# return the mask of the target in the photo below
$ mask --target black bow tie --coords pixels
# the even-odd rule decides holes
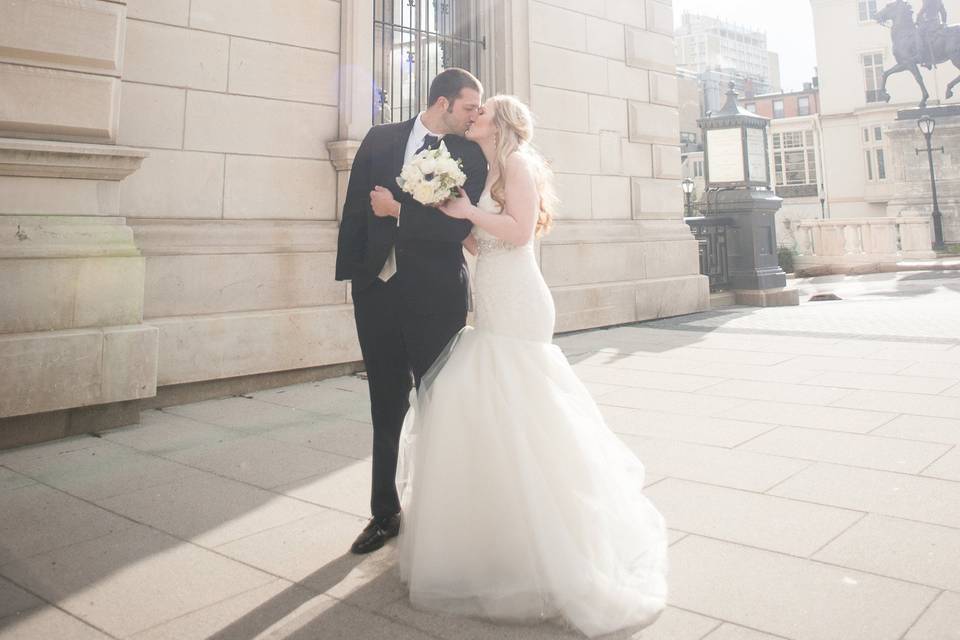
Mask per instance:
[[[423,144],[414,152],[417,154],[427,149],[434,149],[438,148],[441,138],[430,134],[426,134],[423,139]]]

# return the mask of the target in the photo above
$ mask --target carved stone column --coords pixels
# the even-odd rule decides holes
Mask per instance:
[[[118,205],[119,182],[138,168],[146,152],[116,145],[127,0],[68,2],[56,0],[0,0],[0,175],[0,448],[137,421],[133,400],[156,393],[157,329],[143,325],[144,263]]]

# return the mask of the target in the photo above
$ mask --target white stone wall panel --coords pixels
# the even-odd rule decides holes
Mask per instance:
[[[590,127],[590,110],[588,104],[588,94],[572,91],[539,86],[533,86],[531,94],[531,102],[530,107],[534,114],[537,128],[554,129],[577,132],[587,132]]]
[[[609,81],[609,95],[641,102],[646,102],[650,100],[649,71],[645,69],[631,67],[622,62],[615,60],[607,60],[607,70]]]
[[[226,159],[226,168],[224,202],[224,218],[243,219],[309,219],[336,220],[336,172],[328,160],[309,160],[229,155]]]
[[[67,69],[119,76],[122,63],[125,12],[122,4],[97,0],[87,0],[83,2],[65,2],[61,0],[0,0],[0,61],[63,69]]]
[[[632,178],[632,195],[633,217],[637,219],[679,219],[682,211],[682,199],[678,181],[653,178]]]
[[[591,132],[610,131],[626,136],[628,132],[628,116],[627,101],[621,98],[593,95],[589,95],[589,127]]]
[[[587,51],[587,37],[586,18],[584,14],[533,1],[530,5],[531,9],[530,21],[532,41],[562,48],[583,51]]]
[[[189,22],[189,12],[190,0],[127,0],[127,13],[129,17],[144,20],[182,26],[187,26]]]
[[[242,94],[336,106],[338,101],[338,56],[332,53],[232,37],[230,53],[229,88],[230,93]]]
[[[671,35],[663,35],[640,29],[628,28],[626,30],[626,63],[630,66],[671,73],[675,72],[676,65],[673,39]]]
[[[591,183],[593,219],[631,219],[631,186],[629,178],[616,176],[591,176]]]
[[[635,101],[629,101],[629,115],[630,141],[668,145],[677,145],[679,140],[679,121],[676,108]]]
[[[594,135],[551,130],[540,130],[537,135],[537,146],[552,166],[555,171],[574,173],[599,173],[601,165],[600,148],[600,142],[598,136]]]
[[[262,40],[336,52],[339,48],[340,38],[340,2],[333,0],[245,0],[242,4],[232,0],[192,0],[190,6],[190,25],[195,28]]]
[[[123,181],[120,186],[120,208],[124,215],[134,217],[167,218],[221,218],[222,212],[224,155],[220,154],[154,150],[138,171]]]
[[[223,35],[130,19],[127,29],[126,59],[124,69],[124,79],[141,82],[214,91],[225,91],[227,87],[229,38]]]
[[[605,5],[605,16],[607,20],[635,27],[642,28],[646,27],[645,8],[644,0],[604,0],[603,4]]]
[[[586,22],[587,44],[586,48],[589,53],[596,55],[619,60],[625,60],[625,44],[624,27],[622,23],[588,17]]]
[[[673,145],[653,145],[654,171],[654,177],[664,179],[681,180],[680,151],[679,146]]]
[[[3,214],[109,216],[119,216],[119,186],[117,182],[83,179],[61,179],[32,177],[0,176],[0,201],[3,207]]]
[[[126,82],[122,82],[118,139],[118,143],[126,145],[160,148],[177,149],[182,148],[185,105],[186,98],[184,89]]]
[[[346,284],[333,279],[335,252],[318,253],[249,253],[198,255],[160,255],[148,257],[146,271],[146,295],[143,314],[147,318],[154,318],[304,307],[346,303]]]
[[[189,150],[304,158],[328,158],[326,142],[337,138],[338,112],[332,107],[224,94],[190,91],[187,96],[185,135],[184,147]]]
[[[531,44],[530,50],[531,78],[534,85],[600,94],[605,94],[608,88],[607,65],[606,59],[584,53],[566,50],[541,44]]]
[[[564,219],[588,219],[592,217],[592,205],[590,183],[591,178],[589,175],[568,173],[555,173],[555,185],[560,202],[559,206],[558,217]]]
[[[119,105],[119,80],[108,76],[0,63],[0,137],[24,137],[79,141],[111,142],[115,140]],[[64,96],[70,96],[70,100],[64,100]]]
[[[149,322],[160,330],[158,385],[165,385],[224,378],[358,361],[362,358],[357,340],[352,306],[336,305],[312,308],[211,315],[194,317],[154,319]]]

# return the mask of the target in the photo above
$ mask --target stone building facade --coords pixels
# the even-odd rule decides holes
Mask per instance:
[[[354,368],[359,357],[347,284],[333,281],[338,212],[354,151],[371,124],[374,0],[0,0],[0,337],[0,447],[135,421],[141,407],[321,376]],[[697,311],[707,307],[707,280],[698,274],[697,245],[682,220],[671,3],[664,0],[506,0],[472,3],[487,29],[481,78],[489,93],[510,92],[530,102],[540,124],[535,141],[554,166],[563,203],[556,229],[539,244],[540,263],[557,302],[559,332]]]
[[[881,0],[810,0],[814,22],[820,93],[820,120],[822,124],[824,168],[822,179],[825,191],[827,213],[834,218],[856,218],[930,215],[931,192],[922,175],[928,170],[925,154],[917,155],[913,150],[925,144],[914,119],[906,128],[896,121],[898,111],[916,107],[921,97],[920,90],[909,71],[889,76],[887,88],[892,100],[887,104],[879,92],[882,73],[896,64],[892,51],[890,26],[877,23],[873,16],[888,3]],[[955,125],[939,129],[935,146],[944,145],[947,155],[935,159],[945,181],[941,197],[957,202],[960,197],[956,180],[956,151],[951,148],[949,139],[958,136]],[[958,73],[951,63],[944,63],[931,70],[920,69],[930,96],[929,105],[960,105],[960,96],[946,99],[945,87]],[[947,241],[960,243],[960,209],[953,203],[944,222]],[[950,22],[955,23],[960,15],[960,0],[943,0]],[[913,10],[919,10],[920,2],[912,2]]]

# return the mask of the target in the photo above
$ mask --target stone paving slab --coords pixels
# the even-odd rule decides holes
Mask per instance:
[[[960,313],[960,275],[915,273],[795,280],[802,297],[800,307],[757,309],[733,307],[695,315],[561,336],[558,341],[595,397],[611,428],[647,465],[646,491],[668,520],[671,557],[671,604],[651,627],[612,635],[628,640],[960,640]],[[365,380],[353,376],[144,412],[140,426],[0,452],[0,640],[136,638],[140,640],[366,639],[431,640],[571,640],[580,636],[559,624],[506,625],[415,611],[395,570],[395,545],[363,558],[349,555],[348,546],[367,518],[371,421]],[[842,301],[807,303],[816,292],[835,292]]]

